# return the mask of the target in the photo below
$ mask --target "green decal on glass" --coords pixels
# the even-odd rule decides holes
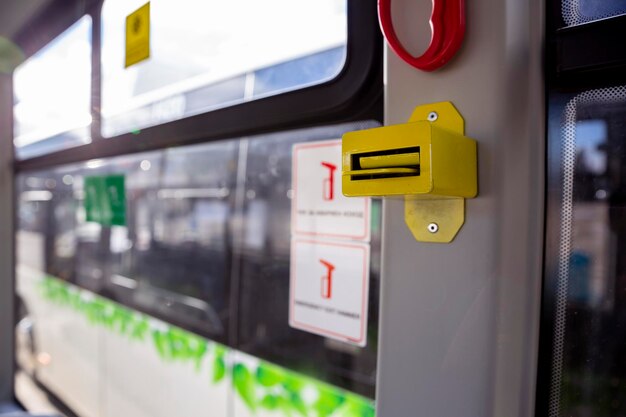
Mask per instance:
[[[86,220],[90,222],[95,222],[105,226],[111,226],[115,225],[126,226],[126,211],[125,178],[123,175],[108,175],[106,176],[95,176],[85,177],[84,187],[85,195],[84,204],[86,212]]]

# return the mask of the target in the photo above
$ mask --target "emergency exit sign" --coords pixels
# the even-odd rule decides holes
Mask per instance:
[[[369,290],[369,261],[370,249],[369,244],[358,242],[332,242],[297,238],[292,240],[292,253],[290,294],[290,326],[306,331],[361,346],[366,346]]]
[[[367,342],[367,331],[369,300],[371,198],[348,198],[343,195],[341,180],[341,139],[294,144],[292,156],[292,208],[290,274],[290,294],[289,325],[300,330],[363,347]]]

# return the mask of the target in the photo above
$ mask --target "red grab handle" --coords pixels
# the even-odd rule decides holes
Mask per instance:
[[[430,44],[426,51],[419,57],[413,56],[404,48],[395,31],[391,14],[391,0],[378,0],[378,8],[380,24],[383,33],[393,51],[406,62],[416,68],[426,71],[433,71],[446,64],[458,51],[464,38],[466,25],[465,6],[465,0],[433,0],[432,14],[430,20],[432,35]]]

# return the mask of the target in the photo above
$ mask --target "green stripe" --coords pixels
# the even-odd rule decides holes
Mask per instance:
[[[202,372],[203,360],[208,359],[211,364],[208,381],[212,384],[217,384],[229,377],[240,399],[251,410],[264,409],[274,412],[277,416],[332,417],[375,417],[374,405],[371,400],[275,365],[246,355],[247,360],[236,360],[241,354],[230,348],[168,324],[156,324],[154,319],[87,291],[78,288],[52,276],[47,276],[40,281],[40,293],[47,301],[83,314],[89,323],[100,326],[134,342],[150,342],[163,362],[179,362],[192,364],[197,372]]]

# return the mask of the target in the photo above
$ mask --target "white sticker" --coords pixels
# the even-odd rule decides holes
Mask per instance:
[[[316,237],[327,237],[352,240],[369,241],[370,237],[370,212],[371,200],[367,198],[348,198],[343,196],[341,180],[341,140],[333,140],[319,142],[296,144],[293,148],[293,176],[292,187],[293,191],[292,208],[292,234]]]
[[[370,249],[369,244],[360,242],[333,242],[296,237],[292,239],[291,256],[290,312],[290,325],[295,328],[357,345],[363,347],[367,341],[367,326],[369,278],[369,265]]]

